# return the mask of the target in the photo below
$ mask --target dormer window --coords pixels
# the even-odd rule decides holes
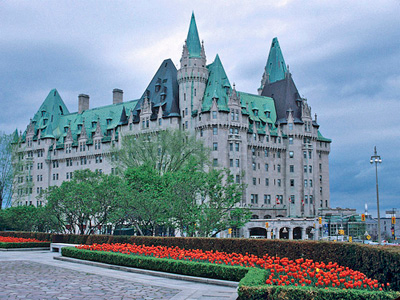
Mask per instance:
[[[111,124],[111,120],[113,119],[109,118],[108,118],[106,122],[107,122],[107,125],[110,125]]]
[[[254,116],[258,116],[258,110],[254,110]]]
[[[82,128],[82,124],[78,124],[77,128],[79,129],[77,130],[81,130]]]
[[[160,87],[161,87],[160,83],[157,83],[155,86],[155,91],[156,93],[160,91]]]
[[[95,128],[97,124],[96,120],[95,122],[94,120],[92,123],[92,128]]]
[[[267,118],[270,118],[270,111],[266,111],[265,114]]]
[[[41,114],[42,118],[45,114],[45,111],[42,111]]]
[[[64,132],[67,133],[68,131],[68,126],[64,127]]]
[[[47,123],[47,119],[44,119],[43,121],[43,125],[46,125]]]

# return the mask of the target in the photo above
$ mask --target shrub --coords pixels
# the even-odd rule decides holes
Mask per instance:
[[[238,281],[245,276],[249,269],[244,267],[235,266],[217,265],[213,264],[187,261],[182,261],[171,259],[162,259],[151,257],[132,255],[128,255],[119,253],[98,251],[83,250],[72,247],[64,247],[62,250],[62,255],[64,256],[87,260],[117,265],[153,270],[186,275],[210,278],[234,281]]]
[[[18,243],[6,243],[0,242],[0,248],[7,248],[5,249],[14,248],[48,248],[50,247],[50,243],[42,243],[44,242],[38,243],[34,242]]]

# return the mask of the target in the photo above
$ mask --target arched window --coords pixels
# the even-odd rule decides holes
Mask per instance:
[[[265,214],[264,219],[271,219],[272,218],[271,215],[266,215]]]
[[[253,215],[252,214],[251,219],[259,219],[258,215]]]

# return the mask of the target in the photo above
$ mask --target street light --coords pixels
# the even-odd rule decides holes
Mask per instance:
[[[374,148],[374,154],[375,155],[371,156],[370,162],[371,164],[375,163],[376,171],[376,186],[377,204],[378,223],[378,243],[381,244],[381,236],[380,219],[379,200],[378,182],[378,178],[377,165],[382,162],[381,157],[378,155],[377,154],[376,145]]]

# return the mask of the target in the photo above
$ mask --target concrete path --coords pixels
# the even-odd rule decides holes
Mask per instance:
[[[0,299],[91,299],[139,299],[204,300],[208,299],[219,300],[233,300],[237,298],[237,292],[235,287],[227,287],[152,276],[102,268],[100,267],[55,260],[53,256],[59,256],[59,253],[47,251],[11,252],[0,252]]]

